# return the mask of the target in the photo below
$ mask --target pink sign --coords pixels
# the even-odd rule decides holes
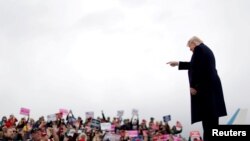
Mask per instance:
[[[153,136],[153,141],[166,141],[167,138],[163,137],[165,136],[160,135],[157,135]]]
[[[25,108],[21,108],[20,110],[20,114],[23,115],[24,115],[28,116],[30,113],[30,109]]]
[[[153,141],[169,141],[167,140],[172,139],[174,141],[181,141],[181,138],[179,137],[173,136],[167,135],[169,134],[166,134],[162,135],[158,135],[153,137]]]
[[[158,138],[163,141],[167,141],[169,137],[169,135],[168,135],[164,134],[166,135],[162,135]]]
[[[200,135],[199,131],[191,131],[190,133],[190,137],[200,137]]]
[[[173,136],[174,140],[175,141],[181,141],[183,140],[179,137]]]
[[[66,115],[69,113],[67,109],[59,109],[59,113],[63,113],[61,114]]]
[[[112,124],[111,127],[110,131],[115,131],[115,125]]]
[[[132,138],[133,137],[137,137],[138,135],[138,131],[136,130],[132,130],[130,131],[126,131],[128,135],[128,136]]]

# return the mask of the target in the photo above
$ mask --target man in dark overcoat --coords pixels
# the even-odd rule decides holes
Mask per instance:
[[[194,36],[189,40],[187,45],[193,53],[190,62],[183,62],[171,61],[167,63],[171,66],[178,66],[180,70],[188,70],[189,81],[191,97],[191,124],[201,121],[203,128],[203,137],[204,141],[207,141],[208,135],[211,131],[211,129],[219,124],[219,117],[226,116],[227,112],[225,103],[221,81],[216,68],[216,63],[214,55],[211,49],[201,41],[198,37]]]

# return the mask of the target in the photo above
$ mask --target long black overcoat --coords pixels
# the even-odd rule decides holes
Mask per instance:
[[[191,122],[192,124],[209,118],[225,116],[227,115],[227,112],[225,103],[224,99],[222,86],[220,78],[217,72],[215,58],[213,53],[212,50],[203,43],[194,48],[193,54],[190,62],[179,62],[179,70],[188,70],[189,81],[190,87],[194,88],[198,91],[196,95],[191,95]]]

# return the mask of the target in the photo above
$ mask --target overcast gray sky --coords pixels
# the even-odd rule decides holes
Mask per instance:
[[[216,59],[217,67],[223,86],[225,100],[229,116],[221,118],[221,123],[227,123],[231,115],[239,108],[245,108],[250,109],[249,99],[250,83],[249,66],[250,38],[250,0],[188,0],[71,0],[0,0],[0,92],[1,96],[0,115],[8,115],[12,113],[19,117],[19,111],[20,107],[30,108],[32,117],[36,118],[57,112],[59,108],[72,109],[75,115],[84,117],[86,111],[94,111],[96,116],[100,115],[102,110],[110,117],[116,116],[117,110],[125,110],[125,116],[130,118],[132,109],[139,109],[140,119],[154,117],[158,120],[162,120],[162,116],[171,114],[172,118],[171,125],[177,120],[182,121],[184,128],[183,136],[187,136],[190,130],[201,129],[201,123],[190,125],[190,101],[187,71],[179,71],[175,68],[169,67],[165,63],[171,60],[189,61],[192,54],[186,46],[187,40],[194,35],[199,36],[214,52]],[[246,123],[250,124],[250,120],[248,115]]]

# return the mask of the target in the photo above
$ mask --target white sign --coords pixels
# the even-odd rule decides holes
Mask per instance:
[[[86,118],[94,118],[94,112],[86,112],[85,114]]]
[[[119,110],[118,112],[117,110],[117,115],[118,117],[122,117],[124,113],[124,111],[123,110]]]
[[[111,131],[112,127],[111,129],[111,123],[101,123],[101,130],[106,131]]]
[[[52,121],[56,121],[57,119],[57,115],[56,114],[52,114],[47,116],[47,120],[48,122]]]
[[[132,111],[132,115],[134,115],[138,116],[138,110],[137,109],[133,109]]]

